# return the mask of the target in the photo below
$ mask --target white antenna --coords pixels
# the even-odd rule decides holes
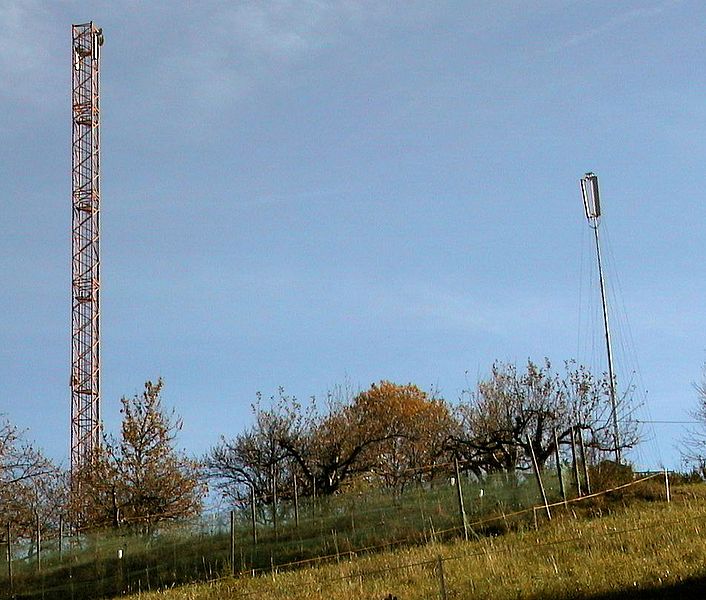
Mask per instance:
[[[580,182],[585,212],[589,225],[594,231],[602,305],[608,365],[609,386],[611,406],[611,411],[614,439],[614,449],[616,462],[621,463],[621,449],[620,434],[618,425],[616,396],[612,349],[605,288],[601,257],[599,237],[599,226],[601,213],[598,181],[598,177],[594,173],[590,172],[584,175]]]

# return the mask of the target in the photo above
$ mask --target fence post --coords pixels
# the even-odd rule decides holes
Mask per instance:
[[[236,574],[235,561],[235,511],[231,509],[230,514],[230,553],[231,569],[231,573],[234,578]]]
[[[7,553],[8,575],[10,591],[12,596],[13,588],[13,583],[12,560],[11,531],[11,525],[8,520],[6,528]]]
[[[447,594],[446,589],[444,572],[443,565],[443,560],[440,555],[437,560],[437,569],[439,577],[440,591],[440,596],[441,600],[447,600]]]
[[[35,540],[36,546],[36,553],[37,551],[36,559],[37,571],[41,573],[41,533],[40,516],[38,512],[36,512],[36,526],[36,536]]]
[[[591,488],[588,465],[586,458],[586,454],[583,436],[583,430],[579,428],[579,446],[584,473],[587,493],[591,494]]]
[[[538,464],[532,443],[528,435],[527,440],[530,450],[532,462],[534,470],[541,494],[544,503],[547,516],[550,521],[552,518],[548,503],[547,497],[545,491],[541,477]]]
[[[561,465],[560,452],[558,438],[556,428],[554,428],[553,433],[555,448],[555,455],[557,472],[561,496],[565,506],[567,505],[567,500],[563,477]]]
[[[293,479],[294,506],[295,514],[295,525],[298,530],[299,527],[299,514],[298,491],[298,483],[296,474],[294,474]]]
[[[668,472],[667,468],[665,466],[664,473],[665,484],[666,496],[666,502],[669,503],[671,502],[670,486]]]
[[[278,535],[278,529],[277,506],[277,493],[276,470],[274,463],[271,468],[272,488],[272,514],[275,539],[277,539]]]
[[[61,563],[63,560],[63,515],[59,515],[59,522],[58,545],[58,549],[60,561]]]
[[[257,545],[257,539],[256,516],[256,506],[255,491],[254,484],[251,484],[251,515],[252,537],[252,541],[253,545]]]
[[[314,520],[316,516],[316,479],[315,475],[312,475],[312,520]]]
[[[578,463],[577,457],[576,442],[575,438],[576,436],[576,429],[574,425],[571,430],[571,441],[572,459],[572,463],[577,492],[577,496],[581,497],[582,495],[580,479]]]
[[[459,511],[459,516],[463,532],[464,538],[467,542],[468,538],[468,528],[466,515],[464,505],[461,485],[459,464],[457,458],[454,458],[455,479]]]

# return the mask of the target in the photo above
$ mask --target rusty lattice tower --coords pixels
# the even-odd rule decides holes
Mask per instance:
[[[72,332],[71,401],[71,466],[72,472],[91,458],[99,443],[100,428],[99,357],[99,279],[100,151],[100,125],[99,92],[100,68],[99,49],[103,42],[102,30],[91,22],[72,26]]]

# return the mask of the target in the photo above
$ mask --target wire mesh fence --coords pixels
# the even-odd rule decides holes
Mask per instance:
[[[132,527],[64,537],[49,529],[31,539],[13,540],[11,523],[4,537],[10,541],[0,576],[0,588],[10,598],[101,598],[166,588],[190,582],[220,580],[234,576],[275,573],[309,564],[338,563],[385,548],[441,541],[468,533],[474,536],[487,536],[522,527],[536,527],[540,521],[551,517],[551,510],[558,505],[575,506],[606,494],[606,490],[588,495],[576,496],[577,485],[567,486],[569,498],[563,498],[559,476],[546,473],[542,478],[547,504],[533,475],[501,474],[479,480],[467,476],[442,478],[396,491],[359,485],[348,492],[332,496],[300,498],[293,502],[245,507],[237,511],[212,513],[193,520],[159,527],[148,532]],[[658,482],[661,476],[653,474],[623,483],[608,492]],[[443,578],[443,564],[423,565],[436,574],[435,582]],[[573,475],[568,467],[561,477],[568,482]]]

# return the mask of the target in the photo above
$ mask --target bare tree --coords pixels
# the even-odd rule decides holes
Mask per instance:
[[[454,439],[457,452],[465,459],[467,467],[479,473],[498,471],[510,472],[529,468],[532,449],[541,468],[555,453],[554,430],[560,445],[569,445],[573,429],[579,428],[588,436],[587,445],[597,452],[607,452],[615,449],[611,420],[610,386],[606,375],[596,379],[587,368],[566,361],[564,374],[554,372],[549,360],[545,359],[544,364],[538,365],[528,360],[525,372],[519,372],[514,364],[494,363],[489,378],[480,382],[474,392],[466,394],[466,401],[458,408],[464,434]],[[637,429],[629,419],[622,422],[621,444],[623,449],[633,447],[638,441]],[[629,394],[620,399],[624,408],[629,402]]]
[[[41,517],[43,522],[48,526],[58,518],[59,508],[62,504],[62,476],[60,470],[33,445],[25,439],[25,434],[5,418],[0,424],[0,510],[4,518],[12,522],[15,533],[20,536],[29,537],[34,529],[37,514]]]
[[[701,478],[706,478],[706,365],[704,368],[704,374],[700,383],[694,383],[694,387],[696,392],[696,407],[690,411],[690,415],[698,425],[689,429],[682,439],[680,445],[680,450],[683,462],[685,466],[690,467],[699,474]]]
[[[296,466],[283,440],[300,439],[303,422],[302,407],[296,399],[285,394],[281,387],[277,396],[269,398],[269,406],[265,408],[261,393],[257,393],[257,403],[252,405],[254,423],[243,432],[230,439],[222,436],[220,442],[210,450],[204,461],[208,475],[225,498],[235,505],[245,506],[250,502],[250,495],[252,490],[260,502],[267,504],[271,502],[275,486],[282,499],[291,495],[292,479]]]

